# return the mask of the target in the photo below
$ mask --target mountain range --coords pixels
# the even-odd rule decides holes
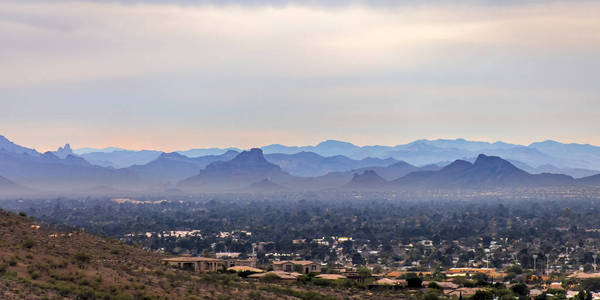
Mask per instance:
[[[499,142],[495,143],[473,142],[462,140],[424,140],[396,147],[376,146],[359,147],[345,142],[327,141],[315,146],[292,147],[272,145],[247,151],[209,149],[207,153],[218,153],[193,157],[183,155],[181,151],[168,153],[153,151],[139,151],[119,150],[103,152],[81,152],[74,150],[67,144],[56,151],[40,153],[33,149],[17,145],[0,135],[0,192],[12,189],[43,191],[84,191],[98,193],[118,193],[122,191],[167,190],[180,192],[221,191],[277,191],[314,190],[335,188],[354,189],[473,189],[560,186],[600,186],[600,173],[591,169],[571,167],[562,168],[547,164],[532,166],[520,160],[485,154],[484,152],[504,153],[509,156],[522,158],[528,155],[536,155],[538,160],[559,155],[568,156],[573,160],[582,159],[595,160],[596,146],[549,142],[535,143],[528,147]],[[421,161],[435,153],[440,156],[428,158],[437,164],[416,165],[392,156],[387,158],[364,156],[380,154],[386,152]],[[465,157],[455,159],[451,158],[464,153]],[[281,151],[285,153],[275,153],[271,151]],[[353,158],[338,153],[345,153]]]
[[[343,156],[353,160],[362,160],[366,158],[391,159],[402,161],[419,166],[433,164],[449,163],[457,159],[474,159],[480,154],[502,157],[516,164],[521,164],[529,172],[538,173],[549,172],[566,174],[578,178],[600,173],[600,147],[591,145],[577,144],[565,144],[553,141],[536,142],[529,145],[520,145],[502,142],[488,142],[470,141],[462,139],[440,139],[436,140],[418,140],[410,143],[393,146],[358,146],[347,142],[331,140],[325,141],[313,146],[289,146],[274,144],[261,147],[267,158],[272,154],[276,154],[281,157],[285,154],[296,154],[304,152],[317,154],[323,157]],[[159,156],[161,152],[153,150],[145,150],[137,151],[112,148],[100,149],[93,149],[85,148],[80,150],[73,150],[74,153],[80,155],[93,164],[118,168],[147,163]],[[210,155],[219,155],[231,150],[238,152],[243,151],[236,148],[206,148],[177,151],[177,153],[190,157],[196,157]],[[325,170],[301,170],[290,165],[288,171],[299,176],[315,176],[322,175]],[[340,170],[333,168],[326,168],[328,172]],[[352,168],[360,168],[355,164]]]

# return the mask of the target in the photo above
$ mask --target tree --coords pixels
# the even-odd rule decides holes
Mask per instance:
[[[408,278],[406,279],[407,283],[407,286],[410,288],[421,288],[422,286],[422,280],[418,277],[414,277],[412,278]]]
[[[492,292],[483,290],[478,290],[472,297],[471,299],[476,300],[493,300],[494,298]]]
[[[583,290],[579,292],[575,298],[577,300],[591,300],[593,299],[591,291]]]
[[[357,270],[358,273],[361,278],[366,278],[371,276],[371,273],[369,269],[363,266]]]
[[[582,285],[583,289],[586,290],[592,290],[592,291],[596,290],[600,290],[600,278],[591,278],[583,280]]]
[[[364,260],[360,253],[357,252],[353,254],[352,259],[352,263],[356,265],[360,265],[364,263]]]
[[[511,287],[511,290],[516,294],[522,296],[526,296],[529,294],[529,290],[527,286],[523,283],[518,283]]]

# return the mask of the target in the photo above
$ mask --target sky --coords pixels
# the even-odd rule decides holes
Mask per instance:
[[[265,0],[241,1],[61,1],[2,0],[0,6],[0,133],[16,143],[46,151],[70,142],[73,148],[118,146],[123,148],[171,151],[191,148],[232,146],[246,148],[274,143],[293,145],[315,144],[326,139],[344,140],[359,145],[396,145],[424,138],[458,138],[526,144],[547,139],[600,145],[600,3],[591,1],[287,1]]]

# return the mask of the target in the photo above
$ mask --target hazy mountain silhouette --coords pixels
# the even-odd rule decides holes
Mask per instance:
[[[570,176],[576,178],[581,178],[590,176],[600,174],[600,171],[587,169],[577,168],[560,168],[550,164],[541,165],[537,167],[533,167],[518,160],[506,159],[510,162],[517,167],[529,173],[534,174],[550,173],[555,174],[562,174]]]
[[[320,176],[332,172],[347,171],[359,168],[366,167],[389,166],[397,161],[393,159],[367,158],[360,160],[354,160],[342,155],[324,157],[312,152],[301,152],[294,154],[287,154],[277,153],[264,155],[267,160],[279,166],[284,170],[292,175],[308,177]]]
[[[554,141],[549,140],[542,142],[531,143],[528,147],[536,149],[557,159],[555,162],[547,162],[560,167],[580,168],[600,170],[600,147],[587,144],[575,144],[577,143],[565,144]]]
[[[36,150],[24,147],[16,144],[12,142],[6,138],[4,136],[0,135],[0,150],[4,150],[7,152],[19,154],[27,154],[33,156],[38,156],[41,154],[36,151]]]
[[[578,179],[577,178],[577,183],[581,185],[588,186],[600,186],[600,174],[598,174],[596,175],[590,176]]]
[[[102,184],[119,186],[131,184],[138,182],[132,176],[125,171],[108,169],[92,165],[80,157],[70,155],[62,159],[50,152],[37,156],[32,156],[26,153],[20,154],[0,150],[0,174],[15,181],[20,184],[29,187],[33,187],[54,190],[59,190],[65,188],[71,189],[76,186],[80,188]]]
[[[441,169],[441,167],[437,165],[433,164],[420,167],[414,166],[403,161],[401,161],[385,167],[366,167],[353,170],[352,172],[360,172],[365,171],[369,169],[375,171],[378,175],[387,180],[394,180],[404,176],[412,172],[421,171],[436,171]]]
[[[551,141],[535,143],[528,147],[499,142],[495,143],[473,142],[460,139],[454,140],[422,140],[400,146],[357,146],[344,142],[329,140],[314,146],[290,147],[279,145],[265,146],[272,151],[300,151],[292,154],[276,153],[264,155],[261,149],[254,149],[240,153],[233,151],[191,158],[179,153],[159,153],[155,151],[115,151],[108,153],[89,153],[76,156],[68,144],[56,151],[41,154],[34,150],[20,146],[0,136],[0,176],[17,186],[45,190],[75,190],[86,191],[99,186],[120,191],[130,189],[145,189],[149,186],[159,189],[172,188],[170,183],[179,182],[181,189],[196,189],[200,191],[214,191],[252,189],[275,190],[280,187],[290,190],[315,190],[348,186],[359,189],[391,188],[396,189],[419,188],[423,189],[452,188],[464,189],[589,185],[600,186],[600,175],[593,176],[597,171],[579,168],[567,168],[554,164],[529,165],[528,161],[540,162],[560,160],[562,165],[572,161],[585,165],[597,159],[599,147],[576,144],[563,144]],[[434,165],[418,167],[408,162],[388,158],[366,157],[373,155],[382,157],[392,155],[408,157],[414,161],[437,161],[456,156],[466,158],[456,160],[442,168]],[[152,157],[148,162],[118,169],[94,165],[94,159],[102,160],[108,157],[110,164],[124,164],[139,160],[144,161]],[[525,161],[482,154],[478,156],[473,151],[503,153],[509,156],[524,158]],[[569,176],[549,173],[566,173],[581,178],[576,180]],[[322,156],[331,153],[345,153],[344,155]],[[293,175],[312,176],[308,177],[298,177]],[[364,157],[356,160],[350,157]],[[218,151],[214,149],[204,149],[208,151]],[[311,149],[318,152],[305,152]],[[382,183],[394,180],[388,184]]]
[[[322,156],[327,156],[343,155],[349,157],[358,157],[362,151],[361,147],[351,144],[351,143],[333,140],[328,140],[322,142],[315,146],[286,146],[278,144],[275,144],[262,147],[263,151],[267,154],[275,153],[292,154],[303,152],[313,152]],[[369,157],[365,155],[359,159]]]
[[[374,145],[370,146],[358,146],[343,141],[327,140],[316,145],[300,146],[287,146],[279,144],[273,144],[262,147],[265,154],[294,154],[302,152],[312,152],[326,157],[342,155],[354,160],[359,160],[369,157],[385,159],[390,158],[416,165],[436,164],[440,162],[475,157],[479,154],[502,157],[508,160],[518,160],[536,169],[544,165],[551,165],[561,169],[577,169],[600,170],[600,147],[580,144],[565,144],[553,141],[536,142],[529,145],[517,145],[500,141],[492,143],[459,139],[418,140],[405,144],[393,146]],[[207,155],[219,155],[224,153],[229,149],[213,148],[194,149],[177,152],[190,157],[195,157]],[[574,170],[569,170],[569,174],[577,177],[588,174]],[[95,164],[105,166],[110,166],[107,160],[90,161]],[[135,164],[130,161],[124,164],[113,164],[114,168]],[[112,148],[96,150],[95,152],[111,152]],[[92,150],[85,148],[73,152],[78,153]],[[155,157],[144,162],[134,162],[138,164],[142,164],[155,158]],[[550,169],[546,171],[557,172],[557,170]],[[534,172],[545,171],[541,169]]]
[[[209,164],[218,161],[227,161],[235,158],[239,153],[235,151],[229,151],[220,155],[211,155],[194,158],[188,157],[175,152],[169,153],[163,153],[156,159],[144,165],[137,165],[126,168],[131,172],[145,182],[177,182],[197,174]]]
[[[585,169],[600,170],[600,147],[591,145],[573,144],[564,144],[553,141],[534,143],[528,146],[512,144],[499,141],[494,143],[473,141],[462,139],[440,139],[436,140],[418,140],[410,143],[394,146],[364,146],[360,147],[346,142],[330,140],[314,146],[287,146],[276,144],[263,147],[265,153],[280,153],[293,154],[305,151],[313,152],[325,156],[343,155],[353,159],[361,159],[366,157],[385,158],[392,158],[410,163],[414,165],[422,165],[433,164],[443,161],[453,161],[483,154],[521,161],[535,168],[545,165],[552,165],[562,169]]]
[[[181,186],[189,188],[212,190],[235,189],[243,188],[266,178],[278,183],[283,180],[288,180],[292,176],[285,172],[278,166],[266,160],[261,149],[255,148],[248,151],[243,151],[230,161],[219,161],[209,164],[205,169],[200,171],[198,175],[188,178],[180,182]]]
[[[184,150],[180,151],[176,151],[177,153],[193,158],[203,156],[213,156],[225,154],[225,153],[229,151],[240,152],[243,150],[237,148],[231,147],[223,149],[219,148],[203,148]]]
[[[70,155],[74,155],[70,146],[70,144],[65,144],[64,147],[59,147],[57,150],[57,151],[52,152],[53,154],[62,159],[63,159]]]
[[[413,172],[422,171],[432,171],[441,169],[441,167],[434,165],[429,165],[421,167],[417,167],[402,161],[386,167],[365,167],[349,171],[339,172],[331,172],[325,175],[321,176],[315,178],[319,185],[323,187],[338,187],[350,182],[356,173],[362,173],[368,170],[373,170],[384,179],[389,181],[397,179]]]
[[[364,190],[369,189],[385,189],[389,188],[389,182],[378,175],[375,171],[371,170],[365,170],[362,174],[356,173],[353,176],[350,182],[343,186],[345,187],[343,188],[352,189]]]
[[[573,185],[575,181],[572,177],[564,175],[554,174],[542,174],[532,175],[516,167],[509,162],[499,157],[491,156],[480,154],[474,164],[464,160],[458,160],[445,167],[438,171],[430,171],[414,172],[396,180],[392,183],[395,187],[414,188],[459,188],[463,189],[476,188],[529,187],[543,186]]]
[[[117,150],[119,151],[105,152],[92,152],[79,155],[92,164],[99,166],[117,168],[123,168],[135,165],[142,165],[150,162],[160,156],[162,152],[158,151],[150,150],[133,151],[129,150]]]
[[[96,148],[85,147],[83,148],[74,149],[72,150],[76,155],[80,155],[88,153],[103,152],[105,153],[119,151],[136,151],[134,150],[129,150],[121,148],[116,147]]]
[[[249,187],[242,189],[242,191],[249,192],[260,193],[262,192],[267,193],[287,190],[286,188],[281,185],[275,183],[269,179],[266,178],[258,182],[252,183]]]

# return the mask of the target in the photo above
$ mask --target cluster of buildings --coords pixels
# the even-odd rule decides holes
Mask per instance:
[[[237,272],[248,272],[248,279],[258,279],[271,275],[282,281],[296,281],[302,274],[315,274],[316,278],[331,280],[346,279],[364,281],[369,278],[369,289],[402,289],[407,287],[408,283],[405,279],[407,274],[412,272],[399,270],[365,276],[355,269],[337,268],[329,268],[330,274],[322,274],[323,264],[319,262],[307,260],[291,260],[273,261],[269,271],[258,268],[256,258],[241,259],[234,253],[220,253],[219,258],[205,257],[196,257],[186,256],[162,259],[162,264],[173,267],[194,272],[215,272],[225,270]],[[433,281],[445,295],[457,295],[470,296],[475,294],[481,288],[461,286],[452,281],[456,277],[471,277],[477,274],[485,275],[493,281],[502,282],[506,274],[494,268],[484,268],[463,267],[459,268],[450,268],[441,273],[447,280],[427,281],[422,281],[422,287],[428,287]],[[530,296],[535,296],[552,291],[563,290],[568,300],[576,297],[579,291],[571,290],[569,286],[565,286],[560,282],[551,282],[549,276],[544,275],[542,279],[549,283],[534,285],[530,285]],[[600,278],[600,273],[589,273],[577,272],[568,277],[577,279]],[[417,275],[422,278],[431,278],[433,272],[418,272]],[[593,299],[600,299],[600,293],[593,293]]]

